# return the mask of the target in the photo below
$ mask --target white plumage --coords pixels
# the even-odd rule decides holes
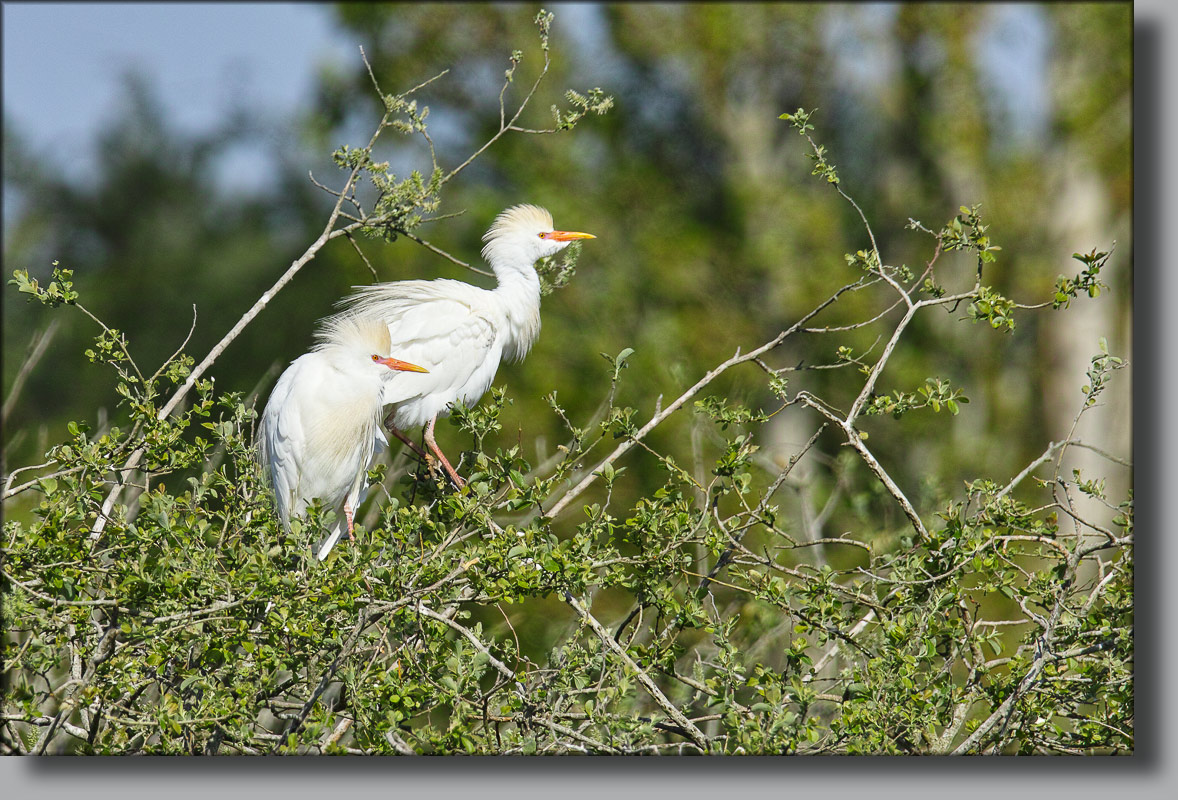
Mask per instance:
[[[513,207],[500,213],[484,237],[483,255],[497,277],[498,285],[490,290],[449,279],[399,281],[361,287],[343,301],[350,317],[379,320],[387,327],[393,352],[429,370],[423,374],[406,374],[385,388],[383,403],[393,407],[388,421],[394,434],[413,447],[401,430],[425,424],[425,441],[458,487],[464,483],[439,449],[433,436],[437,417],[447,415],[455,401],[472,406],[491,385],[501,359],[522,360],[540,333],[540,280],[533,266],[538,259],[558,253],[574,240],[596,238],[586,233],[554,230],[551,214],[542,208],[526,204]]]
[[[264,410],[256,439],[260,458],[274,493],[278,514],[287,530],[293,517],[302,514],[315,497],[337,513],[337,521],[317,552],[320,560],[325,558],[345,528],[350,538],[354,512],[365,495],[367,469],[374,453],[387,442],[380,427],[383,397],[397,397],[398,376],[407,371],[424,371],[421,367],[389,357],[390,345],[387,327],[377,322],[339,314],[321,322],[314,349],[291,362],[275,386]]]

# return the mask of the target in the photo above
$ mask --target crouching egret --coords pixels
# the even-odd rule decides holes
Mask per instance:
[[[425,368],[390,357],[390,343],[387,326],[339,314],[321,322],[314,349],[291,362],[274,387],[264,410],[256,439],[260,458],[274,493],[278,514],[285,528],[289,530],[291,517],[301,515],[315,497],[337,513],[337,521],[318,551],[318,560],[324,560],[345,528],[352,538],[353,516],[367,489],[367,468],[374,453],[387,442],[381,430],[382,399],[402,373],[425,373]],[[387,396],[396,398],[394,389]]]
[[[497,278],[498,286],[489,290],[450,279],[396,281],[359,288],[342,302],[351,316],[382,321],[387,327],[392,350],[426,368],[421,375],[407,375],[386,387],[382,402],[393,407],[386,423],[394,434],[424,458],[425,454],[402,433],[407,428],[424,425],[424,441],[458,488],[465,484],[437,445],[433,431],[439,416],[447,416],[456,400],[472,406],[490,386],[502,358],[518,362],[527,354],[540,332],[540,280],[533,266],[538,259],[556,254],[576,240],[597,238],[587,233],[554,230],[550,212],[525,203],[500,212],[484,237],[483,255]]]

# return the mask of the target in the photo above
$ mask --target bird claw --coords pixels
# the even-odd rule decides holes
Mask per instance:
[[[425,454],[425,461],[429,474],[434,475],[439,475],[448,478],[460,491],[466,487],[467,482],[456,473],[451,473],[441,461],[431,454]]]

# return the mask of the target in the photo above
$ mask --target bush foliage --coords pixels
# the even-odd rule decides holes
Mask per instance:
[[[1108,251],[1075,255],[1083,267],[1038,302],[1004,298],[985,278],[1000,253],[978,207],[963,207],[943,225],[908,224],[928,241],[921,267],[890,264],[802,109],[781,116],[805,141],[815,174],[860,220],[864,248],[844,257],[853,279],[829,275],[826,299],[766,341],[727,341],[732,354],[645,411],[619,403],[633,349],[601,355],[597,413],[578,419],[553,391],[544,400],[564,439],[551,453],[503,425],[510,384],[450,416],[468,486],[461,492],[402,452],[372,466],[375,488],[353,543],[339,546],[320,564],[310,548],[329,519],[316,507],[287,534],[274,515],[251,445],[259,398],[218,389],[205,373],[228,344],[305,263],[336,238],[414,239],[450,180],[503,135],[528,131],[516,123],[548,67],[550,14],[536,18],[544,67],[530,90],[513,86],[519,51],[507,61],[498,131],[460,165],[399,178],[371,157],[376,139],[388,129],[433,143],[416,91],[381,96],[386,112],[371,142],[334,154],[344,177],[323,233],[200,364],[183,346],[149,376],[132,358],[133,343],[89,313],[63,267],[46,286],[18,270],[10,284],[49,307],[69,306],[101,326],[86,358],[107,366],[120,400],[118,418],[97,431],[79,420],[41,462],[7,475],[4,502],[32,502],[29,520],[6,519],[4,530],[5,699],[1,735],[8,753],[316,753],[1119,753],[1133,750],[1132,497],[1106,497],[1106,477],[1131,466],[1108,453],[1104,475],[1062,474],[1065,451],[1091,446],[1074,437],[1052,442],[1016,475],[904,489],[872,444],[878,433],[903,424],[913,454],[969,412],[969,380],[934,373],[939,355],[911,338],[914,325],[938,314],[987,336],[1005,336],[1025,317],[1051,315],[1082,295],[1097,298]],[[1124,363],[1102,345],[1074,399],[1078,423]],[[570,90],[548,133],[564,132],[611,107],[609,96]],[[766,454],[767,428],[787,417],[804,433],[784,458]],[[761,405],[739,402],[718,389],[732,370],[755,376]],[[883,388],[895,358],[930,366],[923,383]],[[548,292],[575,280],[575,256],[540,266]],[[852,295],[869,312],[850,324],[830,322],[830,310]],[[665,420],[686,418],[690,436],[658,437]],[[798,365],[782,356],[786,342],[810,355]],[[356,190],[366,181],[376,200],[364,203]],[[854,527],[829,533],[832,515]]]

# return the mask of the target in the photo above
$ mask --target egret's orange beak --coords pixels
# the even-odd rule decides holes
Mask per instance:
[[[390,357],[373,359],[378,363],[382,364],[394,370],[422,373],[428,373],[428,370],[417,365]]]
[[[556,241],[570,241],[584,239],[592,239],[596,238],[594,235],[580,232],[560,231],[552,231],[543,234],[543,238]]]

